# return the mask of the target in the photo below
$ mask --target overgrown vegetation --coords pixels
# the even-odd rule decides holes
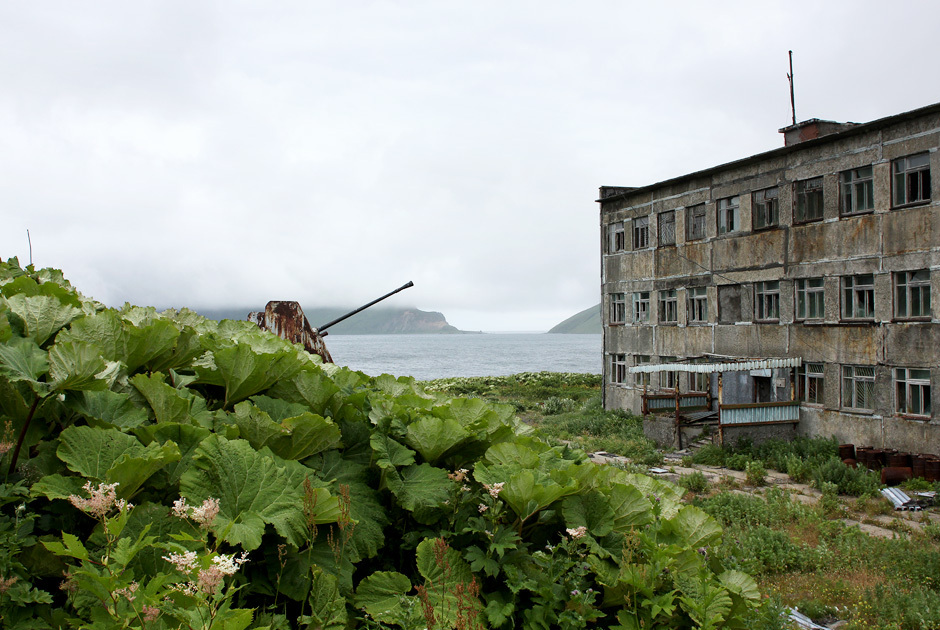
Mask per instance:
[[[107,308],[77,293],[57,270],[22,269],[15,259],[0,264],[0,425],[4,425],[0,500],[0,626],[12,628],[333,628],[743,628],[760,597],[753,578],[726,565],[719,552],[723,534],[717,520],[698,507],[681,503],[681,490],[667,482],[587,461],[584,451],[541,439],[514,414],[531,396],[514,406],[444,394],[409,378],[373,377],[317,361],[302,350],[245,322],[211,322],[189,311],[158,312],[140,307]],[[532,389],[541,400],[571,400],[606,432],[616,423],[589,401],[595,378],[563,375],[504,385]],[[567,403],[551,404],[561,414],[544,417],[539,424],[576,423]],[[510,396],[491,389],[485,396]],[[636,422],[625,435],[636,437]]]

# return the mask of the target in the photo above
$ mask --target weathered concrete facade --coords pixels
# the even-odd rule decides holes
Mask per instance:
[[[752,358],[801,357],[804,366],[793,373],[741,374],[725,379],[725,402],[790,400],[791,378],[801,401],[799,433],[837,437],[840,441],[940,454],[940,387],[931,387],[940,374],[940,301],[940,255],[940,104],[864,124],[826,124],[816,120],[809,140],[802,140],[798,125],[782,130],[792,144],[738,161],[640,188],[601,187],[600,206],[606,407],[640,410],[643,388],[688,391],[710,387],[715,395],[717,379],[694,374],[630,374],[628,368],[642,364],[709,360],[710,356]]]

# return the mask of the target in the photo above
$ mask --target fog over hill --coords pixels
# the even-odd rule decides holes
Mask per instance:
[[[459,333],[463,332],[447,323],[443,313],[423,311],[413,307],[374,307],[356,314],[341,322],[329,327],[328,333],[339,335],[384,334],[412,334]],[[322,307],[303,310],[311,326],[320,327],[353,310],[355,307]],[[264,305],[259,306],[231,307],[216,309],[196,309],[201,315],[214,320],[228,319],[245,320],[249,312],[264,310]]]

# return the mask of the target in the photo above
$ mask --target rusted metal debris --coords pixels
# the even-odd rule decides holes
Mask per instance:
[[[308,353],[319,355],[325,363],[333,363],[332,358],[322,338],[317,330],[311,326],[298,302],[290,301],[269,301],[263,312],[253,312],[248,315],[248,321],[253,322],[261,328],[272,332],[282,338],[294,343],[302,344]]]

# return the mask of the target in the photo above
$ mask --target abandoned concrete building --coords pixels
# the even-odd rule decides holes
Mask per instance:
[[[940,454],[940,388],[931,386],[940,375],[940,300],[930,300],[940,289],[940,103],[863,124],[811,120],[783,128],[784,147],[651,185],[600,188],[605,408],[664,414],[645,422],[647,433],[665,443],[676,443],[710,421],[724,439],[760,435],[833,435],[842,443]]]

